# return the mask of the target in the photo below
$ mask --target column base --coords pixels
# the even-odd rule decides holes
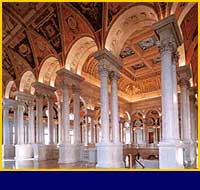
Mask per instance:
[[[195,163],[196,157],[196,146],[194,142],[192,141],[183,141],[183,154],[184,164],[185,168],[189,168],[193,166],[192,165]]]
[[[2,159],[14,159],[15,155],[15,146],[13,145],[2,145]]]
[[[95,148],[89,148],[88,153],[88,162],[93,163],[97,163],[97,149]]]
[[[120,143],[115,143],[117,144],[111,143],[101,143],[96,145],[97,149],[97,163],[96,167],[99,168],[122,168],[124,167],[123,156],[123,145]]]
[[[74,163],[80,161],[80,145],[72,144],[61,144],[59,148],[59,163]]]
[[[183,145],[181,141],[176,141],[172,142],[162,141],[164,142],[160,142],[158,146],[159,146],[159,168],[163,169],[167,169],[172,168],[170,169],[177,168],[184,168],[183,163]]]
[[[52,144],[52,145],[36,144],[34,144],[34,160],[42,161],[47,160],[54,160],[58,159],[58,150],[57,145]]]
[[[15,149],[16,153],[15,160],[21,160],[30,159],[34,157],[33,150],[33,145],[31,144],[17,144],[19,145],[15,145]]]

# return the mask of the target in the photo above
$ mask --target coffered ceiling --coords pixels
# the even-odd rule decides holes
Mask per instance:
[[[193,3],[102,3],[89,3],[3,3],[3,81],[4,92],[9,81],[15,81],[15,88],[19,88],[21,78],[25,72],[31,71],[37,80],[43,64],[48,57],[52,56],[56,58],[60,64],[60,68],[64,66],[85,77],[86,82],[99,87],[99,76],[96,69],[98,62],[93,58],[92,54],[98,49],[104,48],[107,40],[109,43],[109,33],[115,27],[117,22],[124,17],[124,28],[130,24],[140,22],[140,25],[130,25],[133,32],[125,33],[127,31],[118,30],[117,36],[123,34],[124,40],[118,55],[124,65],[120,73],[121,77],[118,82],[119,86],[119,97],[127,101],[135,101],[150,97],[159,96],[161,87],[160,79],[161,69],[161,63],[159,51],[156,45],[157,40],[150,24],[148,25],[142,25],[151,19],[151,23],[164,18],[171,14],[176,14],[177,19],[181,19],[180,27],[183,35],[185,50],[186,64],[192,64],[194,84],[197,85],[197,4]],[[151,13],[139,12],[139,7],[137,15],[128,12],[131,8],[141,6],[145,7],[152,11]],[[116,47],[113,40],[111,46]],[[65,64],[69,64],[68,68]]]

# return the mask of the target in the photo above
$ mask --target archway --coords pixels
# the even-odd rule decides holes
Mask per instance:
[[[47,85],[53,86],[54,88],[55,84],[55,80],[57,75],[56,72],[57,71],[60,69],[60,65],[58,59],[55,57],[50,57],[46,59],[43,64],[40,70],[39,75],[38,81]]]
[[[34,74],[30,71],[28,71],[24,73],[21,79],[19,89],[20,91],[32,94],[34,94],[35,90],[31,85],[32,83],[36,81]]]
[[[161,136],[161,122],[160,113],[156,110],[149,110],[146,114],[146,120],[145,124],[146,122],[147,134],[147,140],[148,144],[158,144],[159,140],[160,142]]]
[[[81,73],[83,65],[87,59],[90,55],[97,51],[98,48],[97,47],[96,43],[93,38],[89,37],[83,37],[79,39],[74,43],[74,44],[68,54],[66,60],[65,64],[65,68],[72,71],[73,72],[79,74],[77,75],[81,75]]]
[[[15,82],[13,81],[9,81],[6,87],[5,92],[5,98],[10,99],[15,99],[14,92],[17,91],[17,87]]]
[[[141,5],[136,6],[132,7],[119,16],[112,26],[111,27],[107,36],[105,44],[106,49],[110,50],[114,55],[118,57],[123,46],[126,41],[133,33],[146,27],[150,26],[158,20],[157,15],[154,10],[153,8],[147,6]]]

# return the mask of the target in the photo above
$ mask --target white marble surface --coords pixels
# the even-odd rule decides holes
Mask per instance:
[[[180,142],[174,143],[176,142],[169,143],[171,142],[160,142],[159,145],[159,168],[162,169],[168,169],[183,168],[183,144]]]
[[[59,163],[72,163],[80,161],[80,145],[70,144],[61,144],[59,148]]]
[[[58,150],[57,145],[48,145],[38,144],[34,144],[34,159],[37,160],[41,161],[46,160],[54,160],[58,159]]]
[[[123,148],[121,143],[116,144],[112,143],[105,143],[107,144],[101,143],[96,145],[97,149],[97,163],[96,167],[99,168],[122,168],[124,167],[123,156]]]
[[[16,154],[15,159],[18,160],[22,160],[32,158],[34,157],[33,146],[32,144],[21,144],[19,145],[15,145],[15,150]]]
[[[4,159],[8,159],[16,157],[15,156],[15,146],[13,145],[2,145],[2,158]]]

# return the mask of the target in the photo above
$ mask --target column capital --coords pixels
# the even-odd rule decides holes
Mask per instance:
[[[191,80],[190,79],[192,75],[191,70],[191,68],[189,64],[188,64],[183,66],[182,66],[177,69],[177,73],[179,77],[179,79]]]
[[[159,48],[159,50],[161,54],[168,51],[169,52],[173,53],[176,49],[176,43],[172,41],[165,40],[165,41],[160,42],[162,43],[157,43]]]
[[[178,63],[179,59],[180,56],[178,51],[175,51],[172,56],[172,64],[176,65]]]
[[[79,75],[72,72],[64,68],[61,69],[56,72],[59,78],[61,89],[63,85],[64,86],[69,85],[72,86],[70,85],[75,85],[75,86],[80,84],[83,80],[84,82],[84,78]]]
[[[177,23],[175,15],[172,15],[165,18],[166,19],[161,20],[158,22],[154,24],[153,23],[153,28],[156,34],[160,40],[161,42],[166,41],[171,41],[171,40],[175,42],[176,47],[179,47],[182,43],[183,42],[180,31],[179,27]]]
[[[11,99],[3,98],[3,107],[6,108],[11,108],[11,107],[15,108],[17,103],[16,101]]]
[[[194,86],[189,88],[189,93],[190,99],[194,101],[195,103],[196,99],[195,95],[197,94],[197,89],[198,91],[197,87]]]
[[[80,90],[80,86],[74,86],[73,84],[72,89],[72,93],[75,94],[80,93],[81,89]]]
[[[49,94],[54,95],[54,93],[56,90],[56,88],[42,83],[40,82],[34,82],[33,84],[32,82],[32,87],[34,87],[36,91],[34,92],[41,94],[46,95],[44,94]]]
[[[120,76],[121,75],[117,72],[115,71],[111,71],[113,72],[110,72],[110,79],[113,80],[117,80],[115,81],[119,80]]]
[[[178,83],[182,89],[183,86],[184,87],[189,88],[190,86],[190,82],[185,78],[180,78],[182,79],[179,79]]]
[[[107,65],[105,64],[100,64],[97,66],[97,70],[101,76],[103,76],[108,77],[109,71],[109,69]]]
[[[116,57],[109,51],[107,49],[103,49],[99,51],[98,51],[93,54],[94,58],[100,62],[101,65],[102,63],[105,64],[110,67],[112,71],[114,69],[120,70],[123,66],[123,65],[120,60]]]

